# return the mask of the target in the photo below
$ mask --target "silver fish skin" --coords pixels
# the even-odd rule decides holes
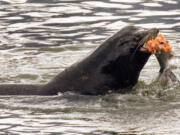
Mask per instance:
[[[159,74],[157,78],[156,77],[156,81],[162,82],[166,82],[170,83],[179,82],[178,78],[176,76],[171,70],[169,65],[169,61],[173,56],[174,55],[170,52],[160,51],[161,52],[157,52],[155,55],[157,59],[160,66]]]

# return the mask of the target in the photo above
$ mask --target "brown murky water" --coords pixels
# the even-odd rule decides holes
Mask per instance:
[[[160,28],[162,32],[170,42],[173,47],[175,55],[171,62],[172,67],[175,74],[180,78],[180,37],[180,1],[176,0],[106,0],[102,1],[88,0],[89,1],[81,0],[0,0],[0,67],[1,71],[0,78],[0,83],[44,83],[48,81],[65,68],[87,55],[109,36],[123,27],[129,24],[150,28],[155,27]],[[69,93],[46,97],[38,96],[0,96],[0,134],[5,134],[14,135],[18,134],[25,135],[125,135],[180,135],[180,85],[176,84],[168,87],[163,87],[156,84],[149,85],[158,74],[159,66],[155,57],[151,57],[142,72],[139,84],[134,88],[134,92],[122,95],[118,94],[111,94],[103,96],[86,96]]]

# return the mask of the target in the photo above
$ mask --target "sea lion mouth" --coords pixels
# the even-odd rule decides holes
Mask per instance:
[[[153,39],[157,37],[159,33],[159,29],[155,28],[153,28],[147,31],[147,32],[140,41],[138,45],[140,51],[143,52],[149,52],[147,48],[146,49],[146,44],[148,41]]]
[[[143,52],[149,52],[148,49],[142,46],[141,48],[140,46],[140,51]]]

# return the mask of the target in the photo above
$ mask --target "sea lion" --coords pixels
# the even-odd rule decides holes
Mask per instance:
[[[70,91],[82,94],[94,95],[103,94],[107,93],[109,90],[114,91],[120,91],[125,88],[130,88],[134,86],[137,82],[141,71],[144,66],[149,58],[151,54],[144,48],[139,43],[144,38],[148,35],[151,30],[145,29],[139,27],[131,26],[127,26],[115,34],[104,42],[90,55],[81,61],[73,65],[66,69],[45,85],[37,84],[30,85],[20,84],[4,84],[0,85],[0,95],[55,95],[59,92],[65,92]]]

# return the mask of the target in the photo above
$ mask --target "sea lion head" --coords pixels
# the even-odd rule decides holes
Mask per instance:
[[[151,53],[147,51],[147,49],[143,47],[142,40],[146,39],[147,37],[152,36],[149,34],[153,31],[150,29],[150,30],[137,27],[133,26],[129,26],[124,28],[117,33],[113,36],[109,38],[106,42],[110,47],[111,45],[111,52],[109,52],[107,56],[107,60],[103,62],[101,68],[102,73],[108,75],[111,79],[112,81],[107,82],[108,87],[115,90],[124,88],[128,88],[133,86],[137,83],[139,76],[140,73],[142,69],[148,60],[151,54]],[[158,29],[154,29],[156,32],[157,30],[156,34],[158,33]],[[148,40],[150,39],[149,37]]]

